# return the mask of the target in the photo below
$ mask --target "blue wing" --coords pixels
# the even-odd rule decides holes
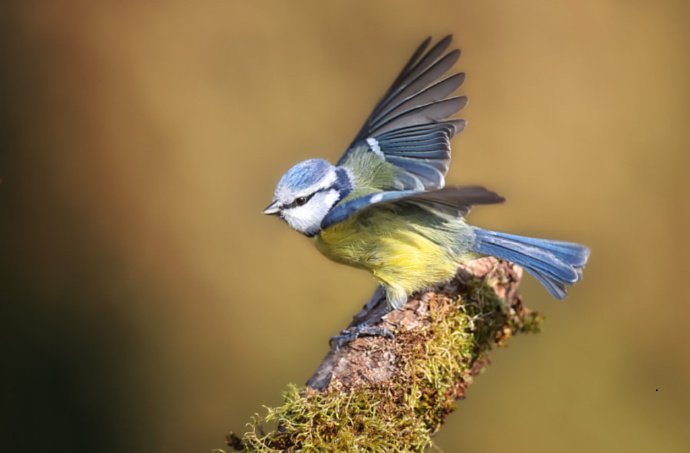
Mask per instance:
[[[464,186],[460,187],[450,187],[428,192],[411,190],[378,192],[353,199],[337,205],[329,212],[322,222],[321,228],[325,229],[346,219],[356,213],[375,206],[405,202],[426,206],[452,213],[459,216],[467,214],[473,205],[502,203],[505,199],[499,195],[480,186]]]
[[[428,37],[418,48],[366,121],[349,148],[339,161],[338,165],[344,164],[352,156],[349,150],[363,146],[404,170],[416,179],[415,188],[436,189],[444,186],[450,158],[450,139],[464,128],[466,122],[461,119],[447,119],[466,106],[467,97],[448,97],[464,82],[464,73],[458,73],[438,81],[453,65],[459,57],[460,51],[456,49],[445,53],[452,39],[448,35],[425,53],[430,41]]]

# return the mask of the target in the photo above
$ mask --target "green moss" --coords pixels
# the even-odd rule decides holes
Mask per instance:
[[[287,451],[422,451],[432,445],[432,436],[440,427],[448,414],[454,410],[458,398],[462,398],[468,385],[486,362],[485,353],[495,344],[503,345],[514,332],[538,332],[543,318],[524,309],[517,298],[517,305],[508,305],[482,279],[465,283],[462,299],[432,293],[423,297],[428,309],[426,321],[417,328],[397,334],[391,350],[396,356],[396,374],[384,384],[347,388],[333,383],[323,392],[291,385],[284,394],[284,403],[280,407],[268,408],[265,416],[256,415],[249,425],[249,431],[241,437],[230,435],[228,444],[237,449],[260,452]],[[264,433],[262,427],[274,424],[276,428]]]

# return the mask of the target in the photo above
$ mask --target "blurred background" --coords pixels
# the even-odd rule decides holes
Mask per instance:
[[[455,141],[449,184],[483,184],[508,197],[508,204],[474,210],[471,222],[491,229],[582,242],[594,250],[584,278],[565,303],[557,303],[530,277],[521,286],[526,303],[548,317],[543,334],[515,338],[508,349],[494,352],[492,366],[479,378],[436,439],[442,451],[688,452],[690,411],[690,302],[687,288],[689,240],[690,8],[686,0],[487,1],[404,2],[236,1],[199,2],[3,1],[0,11],[0,444],[2,452],[207,452],[222,445],[226,430],[243,431],[249,416],[279,402],[287,382],[304,383],[326,352],[328,337],[342,328],[375,287],[368,274],[328,262],[302,237],[277,220],[260,214],[281,174],[300,159],[321,156],[335,161],[408,57],[425,36],[452,33],[464,53],[456,68],[468,73],[460,92],[469,96],[468,127]]]

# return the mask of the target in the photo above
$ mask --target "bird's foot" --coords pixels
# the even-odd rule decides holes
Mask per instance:
[[[386,338],[394,338],[395,336],[393,332],[385,327],[377,326],[373,326],[366,323],[363,323],[343,330],[337,335],[331,338],[329,343],[332,350],[338,349],[346,345],[360,337],[369,336],[378,336]]]

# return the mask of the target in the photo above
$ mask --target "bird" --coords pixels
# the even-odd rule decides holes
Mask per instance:
[[[567,288],[580,280],[591,251],[585,246],[571,242],[535,238],[493,231],[468,224],[465,218],[473,206],[503,203],[504,197],[480,185],[444,186],[451,156],[451,139],[465,128],[466,120],[452,117],[467,105],[467,97],[453,94],[464,82],[465,74],[461,72],[446,76],[460,57],[459,49],[448,50],[453,36],[449,34],[431,47],[431,36],[421,43],[375,107],[347,149],[335,164],[319,157],[298,162],[282,176],[276,186],[271,203],[264,209],[263,214],[278,216],[292,228],[310,239],[319,251],[331,260],[370,272],[377,281],[390,310],[401,309],[413,293],[450,280],[456,273],[459,265],[483,256],[492,256],[518,264],[536,278],[555,299],[565,299]]]

